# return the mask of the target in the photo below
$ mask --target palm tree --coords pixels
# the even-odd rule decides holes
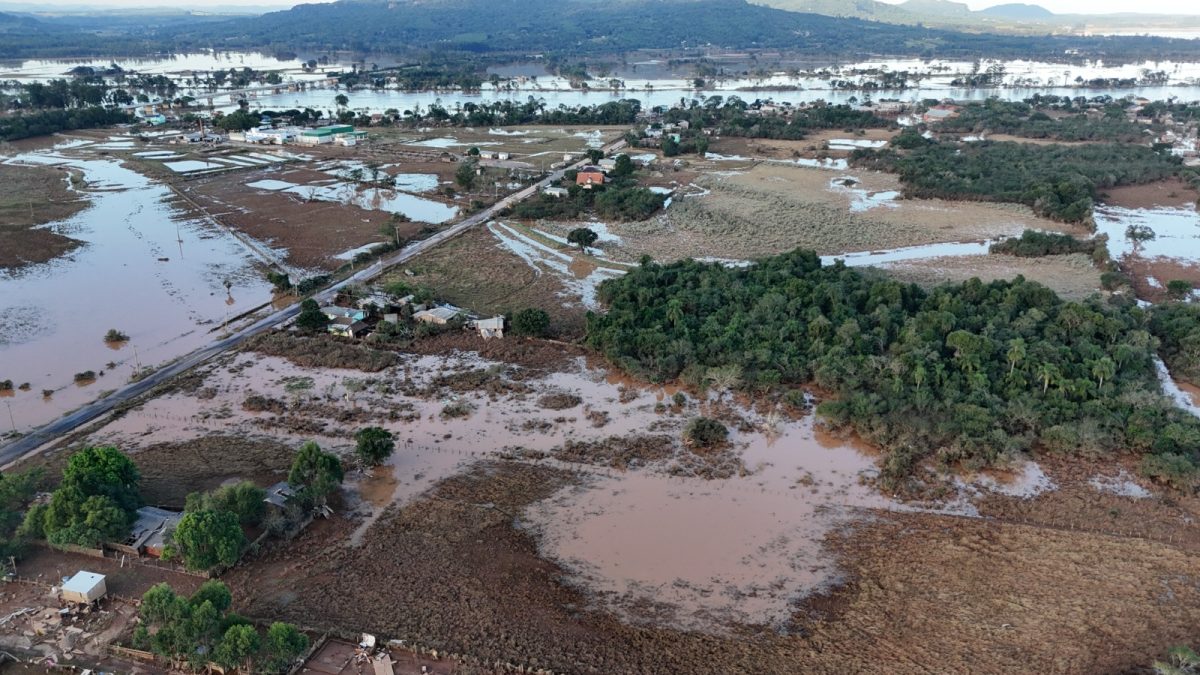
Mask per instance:
[[[1022,361],[1026,355],[1026,342],[1021,338],[1017,338],[1009,341],[1009,349],[1007,353],[1007,358],[1010,363],[1010,368],[1009,375],[1013,373],[1018,362]]]
[[[1060,377],[1060,372],[1056,365],[1049,363],[1044,363],[1037,368],[1037,377],[1043,381],[1043,393],[1046,393],[1049,385],[1052,380],[1057,381]]]
[[[1091,369],[1093,376],[1097,378],[1099,388],[1103,387],[1105,379],[1110,379],[1115,375],[1116,365],[1109,357],[1106,356],[1092,362]]]

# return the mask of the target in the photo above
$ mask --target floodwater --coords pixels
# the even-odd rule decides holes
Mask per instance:
[[[44,227],[85,242],[80,248],[51,262],[0,273],[0,377],[32,386],[9,400],[16,428],[22,431],[46,422],[128,381],[136,368],[158,365],[214,340],[210,331],[225,320],[271,300],[270,289],[256,270],[253,254],[233,235],[179,210],[168,201],[172,196],[170,189],[122,165],[121,161],[86,154],[88,147],[76,145],[76,149],[34,151],[8,159],[6,163],[56,164],[79,172],[88,187],[80,189],[91,204],[78,214]],[[114,351],[101,338],[110,327],[126,333],[131,339]],[[101,374],[91,386],[74,386],[74,374],[90,370]],[[42,390],[54,390],[51,397],[43,397]]]
[[[440,224],[454,219],[458,214],[458,207],[419,197],[396,190],[381,188],[360,188],[355,183],[335,182],[328,184],[311,184],[282,188],[283,191],[295,194],[306,200],[334,202],[356,205],[367,210],[376,210],[402,214],[413,221]]]
[[[1135,209],[1105,205],[1095,208],[1094,217],[1097,233],[1108,235],[1108,247],[1112,258],[1119,259],[1134,253],[1143,258],[1162,257],[1177,259],[1185,262],[1200,263],[1200,213],[1194,208],[1141,208]],[[1148,230],[1154,234],[1152,239],[1140,240],[1129,236],[1131,227]]]
[[[817,432],[811,415],[800,420],[754,412],[737,402],[691,401],[678,413],[655,409],[670,393],[658,387],[642,387],[579,360],[564,372],[519,378],[533,393],[491,396],[479,391],[412,396],[384,388],[393,383],[427,384],[433,376],[468,369],[504,368],[466,352],[445,356],[404,357],[404,363],[377,373],[293,366],[281,358],[236,354],[204,369],[204,388],[216,394],[202,399],[180,391],[151,400],[92,434],[92,442],[116,443],[129,448],[209,434],[265,435],[296,445],[311,438],[329,450],[347,454],[353,449],[344,424],[330,419],[325,435],[259,427],[273,415],[243,411],[241,403],[250,393],[272,397],[294,405],[309,401],[374,413],[397,438],[397,450],[375,480],[353,471],[350,477],[366,494],[355,508],[364,518],[348,545],[359,545],[388,505],[405,503],[472,463],[517,448],[550,453],[568,440],[595,441],[632,434],[661,433],[677,439],[686,420],[719,405],[746,419],[752,431],[733,431],[731,452],[740,457],[749,475],[716,480],[668,475],[669,464],[692,453],[679,447],[676,456],[624,471],[590,465],[568,465],[583,473],[583,481],[516,515],[518,523],[538,540],[542,554],[565,565],[569,580],[592,594],[596,601],[635,621],[642,618],[632,606],[649,602],[668,610],[656,619],[691,629],[720,631],[733,621],[782,627],[796,601],[839,580],[836,562],[822,544],[826,535],[878,509],[914,510],[877,493],[861,481],[875,473],[874,456]],[[565,410],[544,410],[535,405],[539,395],[551,392],[575,393],[583,402]],[[448,419],[440,413],[449,404],[468,404],[468,416]],[[610,421],[598,428],[584,415],[590,410],[607,412]],[[973,516],[968,504],[936,507]],[[530,460],[568,467],[555,459]],[[306,421],[326,421],[302,411]]]
[[[981,71],[998,62],[1006,68],[1005,87],[967,88],[953,86],[952,79],[971,72],[975,64],[961,61],[906,59],[866,60],[795,75],[779,72],[760,77],[729,78],[706,82],[704,89],[694,89],[693,74],[654,67],[626,66],[617,76],[625,86],[617,89],[595,86],[587,90],[572,88],[568,80],[546,74],[540,66],[520,65],[495,69],[503,75],[535,74],[536,78],[522,83],[501,83],[498,89],[486,82],[479,92],[406,92],[395,90],[355,90],[347,92],[352,110],[378,113],[390,108],[401,110],[424,110],[435,104],[453,110],[464,104],[508,100],[523,102],[530,98],[545,102],[546,107],[594,105],[625,98],[638,99],[644,108],[707,100],[711,96],[736,96],[749,101],[757,99],[800,104],[821,100],[836,103],[889,99],[916,102],[926,99],[984,100],[993,97],[1020,101],[1035,94],[1067,96],[1143,96],[1155,101],[1174,97],[1183,100],[1200,100],[1200,64],[1163,62],[1117,65],[1099,63],[1067,64],[1017,60],[1001,62],[985,60],[978,65]],[[883,68],[922,74],[919,82],[904,90],[831,89],[830,80],[841,80],[861,84],[872,80],[853,71]],[[328,90],[313,89],[261,96],[250,102],[257,109],[305,108],[332,109],[333,97]],[[1144,71],[1165,72],[1168,84],[1121,89],[1077,87],[1077,78],[1141,78]]]

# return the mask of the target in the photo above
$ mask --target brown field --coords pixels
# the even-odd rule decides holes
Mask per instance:
[[[1101,272],[1094,265],[1089,256],[1080,254],[1032,258],[998,255],[943,257],[885,264],[882,268],[891,276],[907,282],[914,282],[924,286],[932,286],[944,283],[956,283],[977,277],[985,282],[1000,279],[1012,279],[1019,275],[1047,286],[1065,299],[1078,300],[1101,291],[1100,284]]]
[[[1167,299],[1166,285],[1173,280],[1184,280],[1190,282],[1194,288],[1200,288],[1200,266],[1178,259],[1159,257],[1144,258],[1136,255],[1127,255],[1120,261],[1120,266],[1133,281],[1133,285],[1138,297],[1154,302],[1160,302]],[[1153,285],[1147,280],[1152,277],[1159,282],[1157,286]]]
[[[0,269],[13,268],[52,260],[78,246],[78,241],[62,234],[36,226],[64,219],[86,208],[88,201],[68,189],[69,174],[60,169],[48,167],[0,165]]]
[[[1107,204],[1129,208],[1176,207],[1181,208],[1196,207],[1200,194],[1189,184],[1178,178],[1142,185],[1107,188],[1100,200]]]

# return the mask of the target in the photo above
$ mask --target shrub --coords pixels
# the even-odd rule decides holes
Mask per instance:
[[[1141,462],[1140,471],[1142,475],[1158,483],[1164,484],[1178,490],[1191,490],[1196,484],[1197,480],[1200,476],[1200,469],[1187,455],[1176,453],[1147,454]]]
[[[541,309],[535,308],[526,308],[515,313],[512,320],[513,331],[519,335],[534,337],[544,337],[548,331],[550,320],[548,313]]]
[[[728,430],[720,421],[706,417],[697,417],[689,421],[684,430],[683,434],[685,443],[693,448],[710,448],[725,443],[728,437]]]

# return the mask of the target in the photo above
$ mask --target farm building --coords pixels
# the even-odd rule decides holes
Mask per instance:
[[[352,125],[336,124],[302,131],[297,139],[302,144],[312,145],[327,144],[345,140],[358,140],[366,138],[367,133],[362,131],[356,131]]]
[[[542,190],[542,194],[552,196],[558,198],[562,198],[569,195],[569,191],[565,188],[551,186],[553,187],[547,187]]]
[[[478,331],[481,337],[488,339],[494,337],[499,338],[503,338],[504,334],[505,316],[501,315],[487,319],[479,319],[472,322],[473,327]]]
[[[102,598],[106,595],[105,575],[86,571],[79,571],[62,585],[61,596],[64,601],[82,604],[88,604]]]
[[[366,318],[366,311],[363,309],[340,307],[340,306],[329,305],[320,308],[320,311],[328,317],[331,321],[341,318],[348,318],[356,321],[360,321]]]

